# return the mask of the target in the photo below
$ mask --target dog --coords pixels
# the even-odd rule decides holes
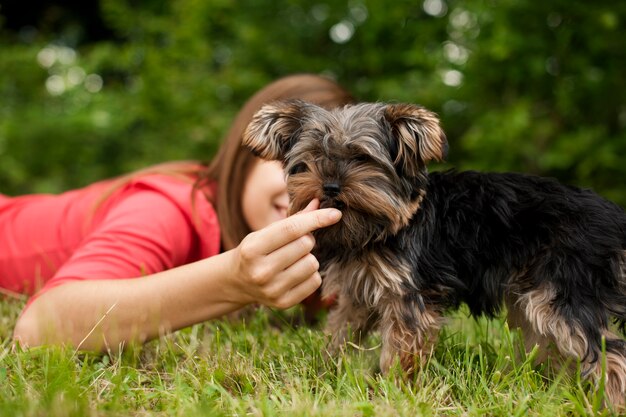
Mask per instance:
[[[267,104],[257,112],[244,133],[243,142],[259,158],[282,161],[285,168],[291,213],[301,210],[316,197],[322,206],[339,208],[344,215],[338,224],[313,232],[317,243],[314,252],[320,263],[323,296],[336,295],[338,301],[327,317],[327,332],[332,335],[331,346],[338,348],[348,340],[349,333],[363,337],[370,329],[379,328],[382,340],[379,369],[386,374],[396,360],[408,374],[417,371],[430,354],[445,313],[466,303],[472,315],[496,316],[505,306],[509,324],[521,328],[528,349],[538,344],[542,357],[555,353],[563,360],[580,360],[581,373],[598,383],[602,374],[602,360],[606,361],[605,393],[609,403],[624,407],[626,390],[626,342],[612,330],[613,320],[623,335],[626,321],[626,214],[621,207],[588,190],[564,185],[553,179],[517,173],[487,173],[452,170],[428,173],[429,161],[444,161],[449,147],[437,115],[423,107],[411,104],[362,103],[328,111],[307,102],[292,100]]]

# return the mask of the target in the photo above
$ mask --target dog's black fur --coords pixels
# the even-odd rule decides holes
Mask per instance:
[[[474,315],[486,314],[492,316],[498,313],[507,292],[527,292],[549,283],[555,288],[557,297],[552,303],[565,320],[579,323],[590,342],[588,354],[596,356],[600,351],[600,329],[607,327],[610,315],[616,318],[623,329],[626,318],[626,297],[623,273],[624,251],[626,247],[626,215],[621,207],[600,197],[591,191],[563,185],[553,179],[513,173],[490,173],[445,171],[430,173],[424,200],[410,225],[381,244],[394,248],[393,252],[409,258],[413,273],[409,291],[420,293],[423,303],[455,309],[464,301]],[[610,342],[626,352],[626,344],[620,340]],[[513,279],[511,272],[523,270],[524,274]]]
[[[322,207],[337,207],[344,213],[340,223],[314,232],[317,242],[315,251],[324,280],[322,292],[338,296],[337,306],[329,314],[327,327],[336,347],[346,341],[348,323],[357,334],[377,326],[382,332],[381,368],[385,373],[397,357],[405,370],[411,373],[431,349],[444,312],[466,302],[473,314],[494,316],[506,305],[510,323],[523,329],[528,348],[538,344],[544,358],[554,347],[559,356],[580,360],[583,372],[596,380],[605,375],[608,402],[621,407],[626,401],[626,342],[610,330],[610,321],[614,318],[623,333],[626,321],[626,214],[623,209],[590,191],[564,185],[552,179],[515,173],[443,172],[427,173],[427,162],[444,159],[448,144],[435,114],[417,105],[366,103],[329,111],[298,101],[269,104],[259,111],[244,135],[244,143],[259,156],[284,162],[292,213],[300,210],[315,197],[320,199]],[[606,372],[601,371],[602,338],[606,340]]]

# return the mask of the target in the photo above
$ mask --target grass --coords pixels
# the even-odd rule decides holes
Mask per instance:
[[[365,347],[351,348],[344,354],[330,361],[324,354],[326,341],[320,329],[290,324],[299,317],[299,311],[279,312],[260,310],[245,321],[235,323],[218,321],[195,326],[138,347],[130,347],[119,355],[80,354],[69,348],[47,347],[24,351],[12,348],[10,338],[12,328],[24,302],[0,299],[0,416],[255,416],[545,416],[611,415],[601,408],[603,389],[595,390],[575,375],[556,375],[546,378],[541,369],[532,365],[534,352],[515,358],[521,343],[520,335],[498,320],[470,319],[462,311],[453,315],[442,332],[433,357],[413,381],[403,381],[395,371],[385,378],[375,372],[379,351],[377,336],[372,336]]]

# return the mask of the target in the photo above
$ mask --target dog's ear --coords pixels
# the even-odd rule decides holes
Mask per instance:
[[[256,156],[269,160],[284,160],[285,156],[297,140],[301,131],[303,122],[306,118],[312,105],[300,100],[285,100],[264,105],[252,118],[243,135],[243,144],[249,148]]]
[[[396,141],[395,164],[401,167],[406,174],[416,176],[430,160],[442,161],[447,157],[448,147],[446,136],[440,125],[439,120],[436,114],[420,106],[409,104],[390,104],[385,107],[384,116],[391,128],[393,137]]]

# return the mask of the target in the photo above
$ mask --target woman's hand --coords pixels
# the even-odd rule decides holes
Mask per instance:
[[[337,223],[341,217],[341,211],[334,209],[318,209],[320,200],[314,199],[303,211],[246,236],[239,246],[231,251],[231,258],[233,275],[233,301],[245,304],[258,303],[271,307],[285,309],[297,304],[318,288],[321,284],[321,278],[318,271],[319,262],[311,252],[315,244],[311,231]]]

